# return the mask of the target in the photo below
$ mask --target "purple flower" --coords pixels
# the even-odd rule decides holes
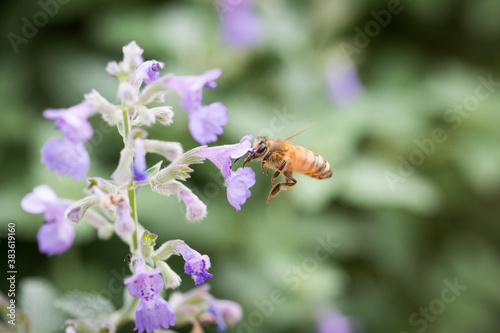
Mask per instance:
[[[148,177],[146,172],[147,168],[145,155],[146,156],[144,144],[144,140],[141,138],[136,138],[134,141],[135,148],[135,152],[133,164],[134,180],[141,182],[147,180]]]
[[[241,210],[241,206],[251,195],[249,188],[255,184],[255,173],[249,168],[246,169],[240,168],[235,172],[232,171],[231,159],[239,158],[248,152],[251,148],[251,142],[252,136],[244,136],[238,144],[219,146],[206,148],[198,152],[197,155],[204,158],[207,158],[219,168],[226,182],[228,202],[237,210]]]
[[[63,134],[67,139],[74,143],[87,141],[93,136],[93,129],[91,125],[88,121],[88,119],[94,112],[94,108],[92,104],[86,101],[81,103],[67,109],[51,109],[43,111],[43,116],[47,119],[55,120],[55,125]]]
[[[71,177],[78,179],[83,179],[86,175],[89,168],[90,158],[82,142],[75,143],[66,139],[58,138],[50,138],[41,149],[41,162],[48,166],[49,171],[55,171],[61,175],[66,174]]]
[[[331,100],[338,105],[346,105],[358,98],[361,93],[361,85],[355,66],[349,61],[345,60],[331,63],[327,71],[327,80],[328,90]]]
[[[75,231],[71,223],[64,219],[64,214],[69,205],[65,200],[59,199],[54,191],[48,185],[40,185],[36,187],[22,199],[21,204],[22,209],[29,213],[36,214],[44,213],[45,222],[39,230],[37,234],[37,238],[40,252],[50,255],[60,254],[66,251],[72,246],[75,236]]]
[[[150,61],[146,61],[139,66],[137,70],[137,75],[140,81],[141,79],[143,83],[148,83],[157,80],[159,76],[159,69],[161,69],[164,67],[164,63],[156,61],[157,60],[148,60]]]
[[[227,7],[225,11],[220,13],[221,15],[221,33],[223,42],[233,47],[247,49],[255,46],[262,40],[262,26],[260,18],[253,9],[251,0],[240,0],[232,7]],[[222,6],[228,6],[225,2]]]
[[[207,212],[206,206],[191,190],[187,188],[179,188],[179,196],[186,206],[186,218],[190,221],[197,221],[202,219],[206,216]]]
[[[217,87],[215,81],[221,74],[223,72],[219,69],[211,69],[198,76],[171,76],[166,78],[163,82],[166,86],[176,91],[181,97],[182,105],[185,110],[189,112],[198,110],[201,106],[202,92],[202,88],[205,86],[209,87],[213,89]]]
[[[218,332],[222,332],[226,330],[227,325],[232,325],[240,320],[242,316],[242,310],[241,306],[237,303],[227,300],[212,299],[209,303],[208,312],[214,316],[216,323]]]
[[[350,319],[344,316],[340,313],[332,308],[328,308],[323,310],[318,316],[317,333],[353,333],[353,326]]]
[[[227,180],[227,197],[228,201],[237,211],[241,211],[241,207],[251,195],[249,188],[256,184],[255,176],[255,172],[250,168],[239,168],[235,172],[231,172],[231,176]]]
[[[155,329],[159,329],[162,325],[166,330],[170,326],[174,326],[176,318],[170,305],[161,297],[157,295],[163,287],[163,280],[160,274],[161,270],[159,269],[148,271],[143,262],[139,260],[134,260],[135,270],[133,275],[125,279],[124,283],[128,285],[128,290],[130,295],[136,298],[140,298],[141,302],[136,309],[135,320],[135,330],[142,333],[145,329],[147,333],[151,333]]]
[[[180,245],[176,248],[182,256],[185,261],[185,267],[184,265],[185,272],[193,277],[196,286],[203,284],[205,280],[213,277],[213,275],[207,272],[211,265],[210,262],[210,258],[206,255],[201,255],[200,253],[186,245]]]
[[[216,102],[211,104],[202,106],[197,110],[189,113],[189,123],[188,127],[193,138],[202,145],[217,141],[217,135],[221,135],[223,132],[222,126],[228,123],[226,107],[221,102]]]
[[[196,153],[198,156],[209,159],[213,163],[220,169],[224,178],[227,179],[231,176],[231,172],[232,168],[231,163],[231,159],[236,159],[241,157],[247,153],[252,146],[251,141],[253,136],[247,135],[242,138],[239,143],[235,144],[211,147],[203,149]]]

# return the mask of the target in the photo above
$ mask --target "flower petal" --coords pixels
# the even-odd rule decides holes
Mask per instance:
[[[74,143],[68,140],[59,138],[50,138],[41,149],[41,162],[48,166],[49,171],[55,171],[61,175],[66,174],[71,177],[78,179],[82,179],[86,176],[90,163],[90,158],[83,144],[84,143]]]
[[[144,140],[141,138],[137,138],[134,140],[135,152],[133,164],[134,180],[141,182],[147,180],[147,176],[146,172],[147,168],[146,161],[146,154],[144,144]]]
[[[251,142],[252,136],[247,135],[241,139],[239,143],[235,144],[219,146],[211,147],[203,149],[196,153],[198,156],[209,159],[213,163],[220,169],[224,178],[227,179],[231,176],[231,169],[232,171],[231,160],[233,158],[239,158],[248,152],[251,147]]]
[[[29,213],[36,214],[43,213],[47,208],[47,204],[57,201],[57,196],[53,189],[52,189],[47,185],[39,185],[34,188],[32,192],[25,195],[21,201],[21,205],[22,209]]]
[[[241,210],[241,207],[251,195],[249,188],[255,184],[255,175],[254,171],[250,168],[242,169],[244,168],[240,168],[235,172],[233,172],[230,178],[227,183],[227,197],[228,201],[237,211]]]
[[[145,329],[147,333],[151,333],[155,329],[159,329],[162,325],[166,330],[170,326],[174,326],[176,318],[172,308],[162,297],[155,295],[154,299],[150,302],[142,300],[136,310],[135,321],[136,326],[134,330],[138,330],[138,333],[142,333]]]
[[[43,111],[43,116],[47,119],[55,120],[56,127],[60,130],[67,139],[73,142],[83,142],[89,140],[93,135],[93,128],[87,119],[94,113],[94,107],[92,103],[85,101],[67,109],[51,109]]]
[[[220,102],[216,102],[211,104],[202,106],[196,111],[189,113],[189,129],[192,136],[196,141],[203,145],[208,143],[217,141],[217,135],[221,135],[224,131],[222,126],[228,123],[227,111],[226,107]]]
[[[213,69],[207,71],[200,75],[196,76],[169,76],[164,79],[163,82],[167,87],[176,91],[181,97],[182,105],[185,110],[189,112],[198,110],[201,106],[202,92],[202,88],[205,86],[212,88],[216,87],[215,80],[221,75],[222,71],[219,69]]]
[[[221,22],[221,32],[223,41],[227,44],[239,48],[247,49],[259,44],[262,38],[262,23],[260,18],[253,9],[249,0],[241,0],[235,3],[237,4],[225,13],[223,19]]]
[[[164,63],[156,61],[157,60],[148,60],[150,61],[146,61],[139,66],[137,70],[137,75],[138,79],[142,82],[147,83],[157,80],[159,76],[159,69],[160,69],[164,67]]]
[[[214,276],[206,271],[211,267],[210,258],[206,255],[201,255],[200,253],[186,245],[182,244],[177,247],[177,249],[182,256],[185,261],[185,266],[184,266],[186,274],[190,275],[193,277],[196,286],[203,284],[205,280],[213,277]]]
[[[64,252],[69,249],[72,245],[74,241],[75,235],[75,231],[73,226],[68,222],[63,219],[59,220],[61,221],[53,222],[48,221],[38,230],[37,236],[39,251],[48,255],[60,254]]]

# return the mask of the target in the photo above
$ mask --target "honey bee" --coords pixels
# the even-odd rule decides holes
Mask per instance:
[[[292,186],[296,185],[297,181],[293,176],[294,171],[318,179],[324,179],[332,177],[332,171],[329,163],[321,156],[311,151],[300,146],[295,146],[287,141],[296,135],[284,140],[274,139],[269,139],[266,137],[257,137],[254,141],[252,148],[248,156],[244,162],[243,167],[249,162],[253,160],[262,161],[262,173],[264,173],[264,166],[267,166],[267,175],[269,172],[269,168],[276,170],[271,179],[271,182],[273,187],[270,192],[267,201],[269,205],[270,199],[275,196],[281,191],[289,190]],[[274,185],[274,181],[282,172],[286,181],[278,184]]]

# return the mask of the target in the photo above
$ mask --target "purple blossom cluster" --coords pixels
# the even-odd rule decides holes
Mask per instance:
[[[188,128],[193,138],[203,145],[217,141],[217,136],[223,134],[223,127],[228,121],[226,108],[221,102],[202,105],[203,87],[216,88],[216,80],[223,71],[214,68],[198,76],[159,75],[164,64],[155,60],[143,61],[143,51],[134,41],[123,48],[123,61],[107,63],[106,72],[119,80],[116,96],[120,102],[115,105],[94,90],[85,95],[84,101],[66,109],[50,109],[43,112],[45,119],[53,120],[62,137],[49,139],[41,150],[41,161],[52,171],[78,179],[86,178],[85,197],[77,201],[58,198],[56,193],[47,185],[38,185],[22,199],[21,206],[27,213],[44,214],[45,222],[38,231],[37,238],[40,252],[50,255],[62,254],[73,246],[75,235],[75,224],[85,221],[96,228],[99,238],[108,240],[114,233],[129,246],[131,253],[130,267],[133,274],[124,280],[130,297],[137,301],[124,300],[124,307],[132,307],[135,312],[135,329],[140,333],[176,325],[188,318],[190,323],[206,323],[206,318],[221,330],[241,318],[241,308],[233,302],[214,299],[204,288],[183,295],[180,303],[172,305],[159,294],[163,288],[176,288],[182,280],[165,261],[172,255],[182,256],[185,262],[184,271],[193,278],[195,286],[200,286],[214,276],[208,272],[211,266],[210,257],[193,249],[180,240],[169,241],[156,248],[156,236],[141,226],[137,215],[136,198],[138,187],[149,185],[152,190],[165,196],[174,195],[186,205],[186,218],[190,221],[199,221],[207,215],[206,205],[184,183],[192,170],[188,165],[204,162],[207,158],[220,169],[225,182],[228,201],[238,212],[251,194],[249,189],[255,184],[255,174],[251,168],[232,170],[232,160],[244,156],[251,148],[251,136],[244,136],[239,143],[212,147],[200,146],[184,153],[180,143],[148,139],[148,133],[142,127],[159,123],[166,126],[172,124],[173,112],[171,106],[160,106],[169,90],[180,94],[182,106],[189,115]],[[89,118],[97,113],[111,126],[116,126],[123,139],[124,147],[120,153],[118,165],[110,180],[97,177],[87,177],[91,159],[84,145],[94,134]],[[113,332],[126,318],[109,316],[108,321],[91,323],[97,332],[101,328]],[[162,168],[163,161],[149,168],[147,162],[147,154],[158,154],[171,163]],[[184,306],[195,294],[200,305],[194,314],[191,306],[188,311]],[[83,321],[73,319],[66,322],[67,331],[77,331]],[[122,309],[123,316],[132,309]]]

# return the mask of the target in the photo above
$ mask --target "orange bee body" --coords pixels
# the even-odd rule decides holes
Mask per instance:
[[[332,171],[328,162],[321,156],[303,147],[290,144],[287,140],[271,139],[264,137],[257,137],[254,142],[251,150],[243,165],[253,160],[262,161],[262,172],[264,172],[264,166],[276,170],[271,179],[273,187],[269,194],[267,202],[270,203],[270,198],[276,196],[280,191],[287,190],[298,182],[293,177],[293,172],[298,172],[317,179],[324,179],[332,177]],[[287,182],[274,185],[274,181],[282,172]]]

